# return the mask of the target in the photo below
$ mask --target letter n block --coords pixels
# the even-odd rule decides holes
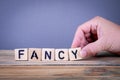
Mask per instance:
[[[80,54],[81,48],[70,48],[69,51],[69,56],[70,60],[77,60],[82,59],[82,58]]]
[[[42,61],[54,61],[54,49],[52,48],[43,48],[42,51]]]
[[[19,49],[15,49],[15,60],[28,60],[28,49],[26,48],[23,48]]]
[[[56,49],[55,52],[55,60],[68,60],[68,49]]]
[[[29,61],[35,61],[36,62],[41,60],[42,58],[42,49],[38,48],[29,48]]]

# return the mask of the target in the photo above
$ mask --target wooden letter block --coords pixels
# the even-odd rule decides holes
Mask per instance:
[[[53,49],[49,48],[43,48],[42,51],[42,61],[46,61],[44,60],[50,61],[54,61],[54,49],[52,48]]]
[[[68,60],[68,49],[56,49],[55,52],[55,60]]]
[[[38,48],[29,48],[29,61],[36,61],[36,62],[41,60],[42,58],[42,51],[41,53],[42,49]]]
[[[28,52],[27,48],[23,48],[19,49],[15,49],[15,60],[28,60]]]
[[[69,56],[70,60],[78,60],[83,58],[80,56],[80,54],[81,48],[72,48],[70,49],[69,50]]]

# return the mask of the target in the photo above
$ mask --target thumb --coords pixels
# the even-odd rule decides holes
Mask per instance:
[[[97,41],[90,43],[84,47],[82,48],[81,53],[81,57],[83,58],[92,57],[90,56],[95,56],[98,52],[103,51],[105,47],[103,46],[105,45],[102,40],[97,40]]]

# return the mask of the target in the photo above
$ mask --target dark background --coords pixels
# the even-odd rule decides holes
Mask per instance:
[[[71,45],[74,35],[75,32],[78,26],[88,20],[96,16],[100,16],[108,19],[118,24],[120,24],[120,0],[0,0],[0,49],[5,49],[24,48],[28,48],[32,47],[39,48],[47,48],[45,47],[52,48],[69,48]]]

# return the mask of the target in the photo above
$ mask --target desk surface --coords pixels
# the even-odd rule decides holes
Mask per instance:
[[[53,61],[41,62],[43,61],[38,62],[22,61],[15,61],[14,56],[14,51],[12,50],[0,50],[0,80],[17,80],[15,79],[20,80],[20,79],[27,80],[25,79],[34,80],[32,79],[39,80],[37,79],[42,80],[61,80],[81,80],[79,79],[86,80],[120,80],[120,57],[119,57],[113,56],[115,57],[109,56],[103,56],[99,55],[96,57],[94,57],[87,59],[76,61]]]

